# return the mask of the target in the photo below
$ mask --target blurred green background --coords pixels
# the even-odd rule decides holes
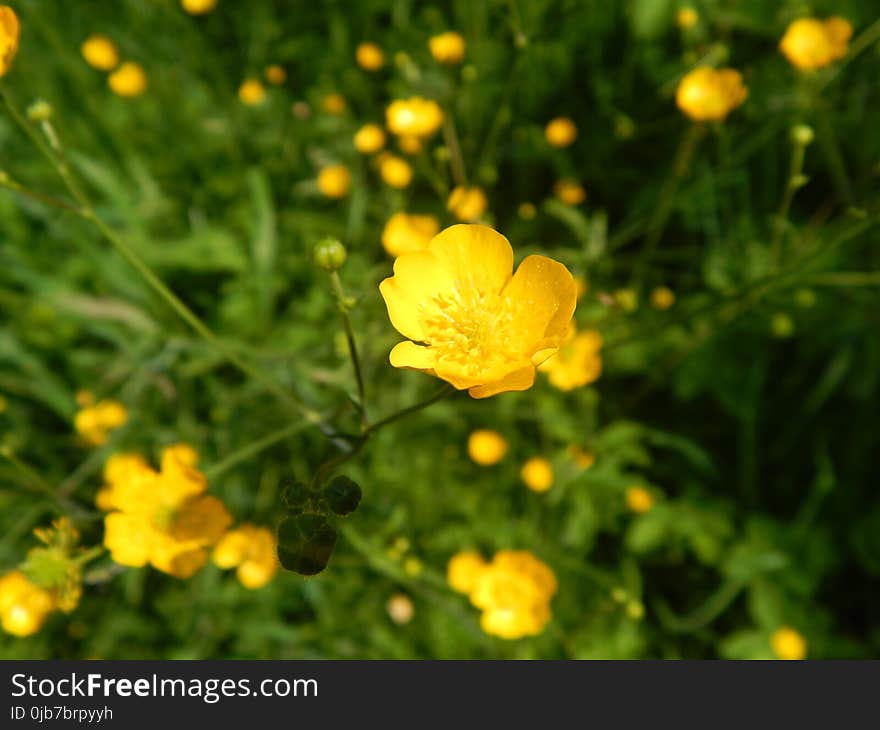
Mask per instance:
[[[590,283],[575,317],[604,334],[603,375],[591,386],[563,394],[541,377],[530,391],[475,401],[460,393],[383,430],[343,470],[363,487],[364,502],[346,521],[327,571],[312,579],[281,571],[266,588],[251,592],[211,565],[184,582],[147,568],[116,570],[106,556],[91,564],[79,607],[24,640],[0,634],[0,657],[18,658],[770,658],[770,634],[788,625],[805,637],[810,658],[862,658],[880,655],[880,296],[880,62],[877,2],[693,2],[699,25],[684,32],[674,22],[680,3],[523,0],[301,2],[221,0],[212,14],[192,18],[174,0],[23,0],[11,3],[22,21],[21,51],[2,85],[22,109],[40,97],[53,107],[52,124],[98,213],[232,349],[345,429],[355,429],[354,382],[328,277],[309,258],[313,245],[328,234],[344,241],[350,255],[339,275],[357,303],[352,315],[364,365],[369,412],[377,419],[426,397],[440,384],[425,375],[391,369],[386,356],[397,340],[376,285],[392,271],[379,239],[384,222],[396,210],[433,213],[445,226],[454,222],[427,175],[439,136],[414,163],[415,180],[405,192],[386,188],[350,140],[361,123],[382,122],[388,101],[418,93],[452,108],[467,169],[488,194],[492,223],[512,241],[517,259],[536,251],[556,258]],[[18,461],[0,460],[0,569],[13,569],[35,543],[30,531],[66,509],[30,486],[24,463],[79,505],[91,510],[103,462],[113,451],[135,450],[155,458],[166,444],[186,440],[200,451],[205,470],[297,418],[258,381],[245,377],[185,325],[88,223],[26,196],[0,191],[0,395],[0,443]],[[454,552],[528,549],[553,569],[559,581],[552,621],[539,637],[508,642],[481,633],[478,611],[445,586],[445,565]],[[283,477],[307,479],[335,450],[316,429],[307,429],[212,476],[210,489],[238,520],[273,526],[281,516],[278,488]],[[724,123],[708,126],[670,202],[669,217],[648,266],[644,247],[689,126],[673,100],[677,80],[703,58],[741,70],[750,96]],[[844,16],[873,42],[809,82],[776,49],[788,23],[804,13]],[[66,200],[64,185],[6,112],[0,116],[0,167],[28,189]],[[144,96],[116,97],[78,50],[90,33],[107,34],[150,78]],[[81,388],[125,403],[130,421],[99,449],[84,448],[71,426]],[[816,131],[784,231],[784,256],[774,261],[771,242],[792,156],[790,128],[806,123]],[[511,445],[496,467],[478,467],[467,458],[467,435],[476,428],[495,428]],[[327,161],[349,164],[354,177],[348,198],[332,202],[316,192],[315,173]],[[432,62],[426,39],[449,28],[465,35],[465,63],[447,69]],[[289,75],[257,108],[239,102],[238,86],[276,63]],[[532,455],[551,459],[557,480],[545,495],[524,488],[519,467]],[[543,127],[554,116],[572,116],[579,128],[578,143],[561,151],[544,142]],[[368,39],[385,49],[386,67],[370,75],[354,64],[355,47]],[[580,180],[587,202],[572,208],[552,198],[553,183],[562,176]],[[649,487],[659,500],[645,515],[629,512],[623,495],[635,483]],[[391,621],[385,603],[398,592],[412,598],[415,617],[403,626]],[[658,312],[647,299],[658,284],[676,292],[675,307]],[[571,443],[595,453],[595,466],[579,471],[565,454]],[[86,546],[103,541],[100,518],[78,521]],[[348,101],[343,115],[323,113],[320,100],[335,91]],[[620,306],[622,287],[639,297],[635,311]],[[517,215],[523,201],[538,206],[534,219]]]

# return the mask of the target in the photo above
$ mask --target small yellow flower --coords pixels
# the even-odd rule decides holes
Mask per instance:
[[[533,385],[536,367],[559,348],[575,309],[575,285],[572,275],[562,264],[540,255],[527,256],[513,274],[513,251],[507,239],[489,227],[478,225],[454,225],[434,237],[426,250],[403,254],[395,260],[394,275],[379,284],[392,325],[409,340],[397,344],[389,355],[392,366],[420,370],[439,377],[460,390],[467,389],[473,398],[483,398],[507,391],[526,390]]]
[[[613,298],[616,304],[625,312],[632,313],[638,308],[639,300],[638,294],[634,289],[628,288],[623,288],[616,290],[613,294]]]
[[[348,194],[351,183],[351,174],[347,167],[337,164],[327,166],[321,169],[318,175],[317,185],[321,193],[327,197],[335,199],[339,199],[343,198]]]
[[[409,214],[402,212],[398,212],[391,216],[385,225],[382,234],[382,244],[386,252],[392,256],[396,257],[402,254],[426,249],[431,240],[439,232],[439,222],[434,216]]]
[[[93,393],[84,389],[76,391],[75,398],[76,404],[83,408],[93,405],[95,401]]]
[[[202,15],[210,12],[217,6],[217,0],[181,0],[181,6],[184,11],[191,15]]]
[[[379,161],[379,168],[382,179],[386,184],[393,188],[402,189],[408,186],[412,182],[413,172],[411,166],[403,159],[394,155],[385,153]]]
[[[81,47],[81,52],[84,58],[89,65],[98,70],[105,71],[109,71],[115,68],[119,62],[119,57],[117,49],[113,42],[105,36],[95,34],[86,39]]]
[[[537,210],[534,204],[528,202],[524,202],[519,205],[517,210],[519,217],[525,220],[531,220],[535,218],[537,214]]]
[[[681,6],[676,13],[676,23],[679,28],[683,30],[687,30],[692,28],[699,22],[699,15],[693,7],[689,6]]]
[[[111,90],[116,94],[123,97],[133,98],[141,95],[145,92],[148,83],[147,76],[143,68],[138,64],[134,62],[124,62],[113,73],[108,76],[108,84]]]
[[[357,64],[363,69],[370,72],[374,72],[379,70],[384,66],[385,62],[384,52],[377,44],[369,42],[364,42],[357,46],[355,55]]]
[[[391,596],[386,604],[386,611],[393,622],[398,625],[404,625],[412,621],[415,611],[412,601],[406,594],[398,593]]]
[[[781,627],[774,632],[770,638],[771,648],[778,659],[785,660],[802,660],[806,658],[807,652],[807,643],[803,636],[795,630],[789,627]]]
[[[337,93],[332,93],[325,96],[322,101],[322,107],[324,111],[332,115],[340,115],[344,113],[347,107],[346,101],[343,96]]]
[[[119,402],[111,399],[107,399],[85,408],[77,412],[74,418],[74,427],[78,434],[90,445],[97,446],[103,445],[108,439],[110,432],[124,425],[128,419],[128,413],[125,407]]]
[[[596,458],[593,452],[585,450],[577,444],[572,444],[567,447],[566,452],[568,455],[580,469],[589,469],[595,464]]]
[[[269,529],[249,524],[243,524],[226,533],[215,546],[212,557],[214,564],[223,569],[237,568],[236,573],[239,582],[246,588],[257,589],[267,584],[279,569],[276,554],[276,541],[274,533]]]
[[[654,496],[645,488],[641,486],[632,486],[627,489],[625,495],[626,504],[629,509],[635,513],[642,514],[651,510],[655,502]]]
[[[471,592],[476,584],[478,577],[487,566],[487,564],[480,554],[475,551],[462,551],[452,557],[447,566],[447,581],[451,588],[458,592],[467,594]]]
[[[706,66],[702,66],[693,70],[681,79],[676,92],[676,102],[679,109],[694,121],[721,121],[734,109],[742,104],[747,96],[747,88],[743,85],[741,73],[732,69],[716,69]]]
[[[398,138],[398,145],[404,153],[412,156],[420,153],[424,146],[422,141],[419,137],[412,135],[405,135]]]
[[[50,592],[35,584],[20,571],[14,570],[0,577],[0,624],[6,632],[18,637],[29,636],[39,631],[48,616],[56,607]]]
[[[274,64],[264,68],[264,76],[267,82],[276,86],[284,84],[287,79],[287,72],[281,65]]]
[[[20,24],[17,16],[11,7],[2,4],[0,8],[0,77],[4,76],[11,67],[18,50],[20,35]]]
[[[521,478],[528,488],[535,492],[541,493],[547,491],[553,486],[554,480],[554,472],[551,463],[546,459],[539,457],[534,457],[527,460],[522,467],[520,474]]]
[[[578,205],[584,201],[586,197],[586,192],[582,186],[576,181],[569,179],[561,179],[554,185],[554,193],[559,200],[567,205],[574,206]]]
[[[508,452],[508,443],[498,432],[487,429],[480,429],[471,433],[468,439],[467,449],[470,457],[476,464],[483,466],[490,466],[499,463]]]
[[[558,117],[551,120],[545,127],[545,137],[547,141],[551,146],[559,148],[567,147],[574,143],[577,137],[577,128],[573,120],[568,117]]]
[[[458,186],[452,190],[447,201],[447,209],[461,222],[474,222],[480,219],[486,211],[488,204],[488,200],[482,188],[476,186],[468,187]]]
[[[419,575],[423,572],[423,564],[418,558],[410,556],[403,561],[403,569],[406,574],[412,577],[415,577]]]
[[[557,353],[538,366],[538,370],[547,374],[552,385],[560,390],[567,391],[592,383],[600,377],[602,369],[602,360],[600,354],[603,339],[598,331],[590,330],[578,333],[573,325]]]
[[[851,25],[846,19],[834,16],[823,21],[812,18],[803,18],[796,20],[789,25],[779,45],[781,51],[793,66],[801,70],[809,71],[825,67],[846,55],[853,30]]]
[[[452,65],[461,63],[465,55],[466,45],[464,38],[458,33],[450,31],[429,38],[429,49],[436,62],[444,64]]]
[[[376,124],[366,124],[359,129],[354,136],[354,145],[358,152],[365,154],[373,154],[379,151],[385,146],[386,140],[385,134],[382,128]]]
[[[256,106],[262,104],[266,98],[266,89],[258,79],[251,78],[246,80],[239,86],[238,94],[240,101],[245,104],[251,106]]]
[[[652,290],[650,294],[650,300],[653,307],[659,310],[666,310],[673,306],[675,302],[675,295],[673,291],[667,287],[661,286]]]
[[[412,97],[407,99],[394,100],[386,109],[386,126],[394,134],[400,136],[413,136],[423,139],[431,136],[438,131],[443,122],[443,113],[440,107],[435,101],[417,97]]]

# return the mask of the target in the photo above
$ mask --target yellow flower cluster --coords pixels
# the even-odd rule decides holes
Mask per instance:
[[[359,66],[367,71],[374,72],[379,70],[383,67],[385,62],[384,53],[377,44],[369,42],[365,42],[358,45],[356,49],[356,61]]]
[[[442,125],[444,117],[441,108],[435,101],[418,97],[412,97],[407,99],[394,100],[386,109],[386,126],[394,135],[424,139],[430,137],[436,133]]]
[[[110,432],[124,425],[128,419],[127,409],[118,401],[111,399],[107,399],[94,404],[88,405],[77,412],[74,418],[74,427],[78,434],[90,445],[97,446],[103,445],[108,439]]]
[[[34,634],[41,628],[47,617],[56,607],[51,593],[33,582],[21,571],[14,570],[0,577],[0,623],[4,631],[15,636],[22,637]]]
[[[208,549],[218,541],[233,521],[221,500],[206,494],[207,482],[203,474],[196,469],[198,455],[190,446],[179,444],[165,449],[162,454],[160,471],[155,471],[138,454],[120,454],[112,456],[105,464],[104,477],[107,484],[97,495],[96,502],[100,509],[110,512],[105,518],[104,542],[114,561],[122,565],[140,567],[149,564],[161,571],[179,578],[189,577],[203,567],[208,557]]]
[[[548,375],[551,384],[560,390],[567,391],[592,383],[599,378],[602,370],[602,360],[600,354],[603,339],[597,330],[588,330],[578,333],[574,325],[572,325],[558,352],[539,365],[538,369]]]
[[[533,385],[536,367],[557,351],[569,328],[576,304],[576,287],[572,275],[562,264],[541,255],[527,256],[513,274],[513,250],[505,237],[485,225],[454,225],[434,237],[425,250],[402,254],[394,262],[394,274],[379,285],[392,325],[409,340],[397,344],[389,354],[392,366],[420,370],[449,382],[459,390],[467,389],[473,398],[485,398],[502,392],[525,390]]]
[[[834,16],[823,21],[813,18],[803,18],[796,20],[789,25],[779,45],[781,51],[793,66],[801,70],[810,71],[825,67],[846,55],[853,30],[851,24],[843,18]]]
[[[688,73],[681,79],[676,92],[676,102],[681,111],[695,121],[721,121],[734,109],[744,103],[748,92],[742,81],[742,75],[737,71],[729,68],[717,69],[706,66],[701,66]]]
[[[0,77],[4,76],[11,67],[18,50],[20,33],[20,26],[18,18],[14,11],[8,6],[0,6]]]
[[[447,202],[447,208],[459,221],[470,223],[477,221],[483,216],[488,206],[488,201],[483,189],[477,186],[466,187],[457,185],[451,192]]]
[[[507,639],[517,639],[540,634],[551,617],[550,602],[557,590],[556,577],[550,568],[527,551],[504,550],[497,553],[491,562],[486,562],[478,553],[471,551],[458,553],[450,560],[447,570],[447,581],[454,590],[468,595],[472,604],[482,610],[481,627],[485,633]]]
[[[277,572],[279,565],[277,559],[275,534],[267,528],[248,524],[243,524],[224,535],[214,548],[212,559],[215,564],[222,569],[236,568],[236,576],[243,586],[250,589],[257,589],[267,584]]]
[[[439,63],[448,65],[452,65],[461,63],[465,55],[466,45],[464,38],[457,32],[449,31],[429,38],[429,49],[434,59]]]
[[[97,70],[107,72],[114,71],[107,76],[108,87],[117,95],[131,98],[139,96],[145,92],[148,84],[147,74],[141,65],[131,61],[127,61],[119,65],[120,57],[116,45],[108,37],[98,34],[93,34],[84,41],[80,49],[82,56],[89,65]]]
[[[439,232],[439,223],[435,216],[410,214],[399,212],[391,216],[385,225],[382,234],[382,244],[387,253],[395,257],[407,253],[426,249],[431,240]]]
[[[477,464],[483,466],[490,466],[499,463],[508,452],[508,444],[502,435],[495,431],[487,429],[478,429],[470,434],[467,446],[469,457]]]

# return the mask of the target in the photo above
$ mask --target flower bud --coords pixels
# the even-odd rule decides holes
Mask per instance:
[[[39,123],[50,120],[53,110],[50,104],[44,100],[40,99],[36,99],[27,109],[27,116],[30,121],[34,123]]]
[[[358,506],[362,496],[362,491],[357,483],[345,476],[337,476],[323,489],[323,496],[331,510],[339,516],[344,516],[354,511]]]
[[[814,139],[814,131],[810,126],[803,124],[798,124],[791,129],[791,138],[794,143],[805,147],[812,143]]]
[[[313,258],[316,265],[321,268],[329,272],[334,271],[342,267],[346,260],[347,256],[347,251],[343,244],[337,239],[331,237],[327,237],[318,242],[315,247],[313,253]]]

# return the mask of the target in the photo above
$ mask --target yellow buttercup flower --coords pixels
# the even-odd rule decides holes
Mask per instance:
[[[698,23],[699,19],[698,14],[694,8],[689,6],[683,6],[678,9],[676,13],[676,23],[679,28],[686,30],[693,28]]]
[[[281,65],[274,64],[264,68],[264,76],[267,82],[276,86],[284,84],[287,79],[287,72]]]
[[[428,138],[438,131],[443,122],[443,113],[440,107],[435,101],[417,97],[412,97],[407,99],[394,100],[386,109],[386,126],[394,134],[400,136],[413,136],[419,138]]]
[[[10,6],[2,5],[0,9],[0,77],[4,76],[11,67],[18,50],[20,35],[20,24],[17,16]]]
[[[103,445],[108,439],[110,432],[124,425],[128,419],[128,413],[126,409],[119,401],[108,399],[82,409],[75,414],[74,421],[74,427],[78,434],[90,445],[97,446]]]
[[[385,146],[386,140],[385,134],[382,128],[376,124],[366,124],[359,129],[354,136],[354,145],[358,152],[365,154],[373,154],[379,151]]]
[[[202,15],[210,12],[217,6],[217,0],[181,0],[181,6],[186,13],[193,15]]]
[[[482,188],[475,186],[469,187],[457,186],[452,191],[447,201],[447,209],[461,222],[473,222],[479,220],[485,212],[488,206],[488,200]]]
[[[555,147],[562,148],[567,147],[574,143],[577,137],[577,128],[573,120],[568,117],[559,117],[551,120],[545,127],[545,137],[548,143]]]
[[[412,182],[413,172],[411,166],[403,159],[394,155],[386,153],[382,157],[379,162],[379,168],[382,179],[387,185],[399,189],[407,187]]]
[[[554,193],[559,200],[568,205],[574,206],[578,205],[584,201],[586,197],[586,192],[582,186],[576,181],[569,179],[562,179],[557,182],[554,187]]]
[[[450,31],[429,38],[429,49],[434,59],[439,63],[450,65],[461,63],[465,55],[466,45],[464,38],[458,33]]]
[[[18,570],[13,570],[0,577],[0,626],[8,633],[18,637],[29,636],[39,631],[48,616],[56,607],[51,593],[32,582],[24,573]]]
[[[529,489],[535,492],[542,493],[547,491],[553,486],[554,480],[554,472],[551,463],[546,459],[539,457],[534,457],[527,460],[524,464],[521,469],[520,475],[523,481]]]
[[[806,658],[807,652],[807,643],[803,636],[795,630],[789,627],[781,627],[774,632],[770,638],[771,648],[778,659],[785,660],[802,660]]]
[[[547,374],[552,385],[561,390],[568,391],[591,383],[598,379],[602,370],[602,361],[599,352],[602,345],[602,338],[599,332],[592,330],[577,333],[573,325],[557,353],[538,366],[539,370]]]
[[[133,98],[141,95],[145,92],[148,83],[147,76],[143,68],[138,64],[134,62],[125,62],[112,73],[108,77],[108,84],[111,90],[119,96]]]
[[[202,568],[208,558],[208,551],[220,539],[232,520],[223,503],[215,497],[205,494],[208,482],[192,461],[198,456],[190,446],[178,445],[163,450],[160,472],[129,457],[125,462],[118,461],[112,467],[109,461],[104,470],[114,480],[107,485],[105,493],[98,498],[99,504],[111,506],[111,510],[105,518],[105,545],[116,563],[138,568],[148,564],[161,571],[179,578],[189,577]]]
[[[318,175],[317,185],[321,193],[327,197],[335,199],[339,199],[343,198],[348,194],[351,183],[351,174],[347,167],[337,164],[327,166],[321,169]]]
[[[629,509],[635,513],[642,514],[651,510],[654,505],[655,501],[654,497],[649,490],[641,486],[634,486],[627,489],[625,495],[626,504]]]
[[[322,107],[325,112],[334,115],[340,115],[344,113],[347,107],[347,105],[344,97],[337,93],[332,93],[325,96],[322,101]]]
[[[743,85],[741,73],[732,69],[716,69],[706,66],[700,66],[684,76],[677,87],[676,102],[679,109],[694,121],[721,121],[734,109],[742,104],[747,96],[747,88]]]
[[[471,433],[468,439],[467,449],[470,457],[476,464],[483,466],[490,466],[499,463],[508,451],[508,444],[501,434],[495,431],[487,429],[480,429]]]
[[[812,18],[803,18],[796,20],[789,25],[779,45],[781,51],[795,68],[808,71],[822,68],[845,56],[848,51],[848,44],[853,32],[852,26],[846,19],[834,16],[823,21]]]
[[[661,286],[652,290],[650,294],[650,300],[653,307],[659,310],[665,310],[670,308],[675,302],[675,295],[673,291],[667,287]]]
[[[245,104],[251,106],[256,106],[262,104],[266,98],[266,89],[258,79],[251,78],[246,80],[239,86],[238,94],[240,101]]]
[[[94,68],[103,71],[109,71],[115,68],[119,62],[119,57],[117,49],[114,43],[105,36],[95,34],[86,39],[81,47],[81,53],[88,64]]]
[[[267,584],[279,569],[276,554],[276,539],[274,533],[267,528],[248,524],[243,524],[225,534],[215,546],[212,557],[215,564],[222,569],[236,568],[236,574],[239,581],[246,588],[257,589]]]
[[[406,135],[398,137],[398,145],[405,154],[412,155],[420,154],[424,146],[422,141],[419,137],[412,135]]]
[[[359,66],[365,70],[372,72],[377,71],[383,67],[385,62],[384,53],[377,44],[369,42],[365,42],[358,45],[356,49],[356,61]]]
[[[481,573],[488,565],[481,555],[475,551],[462,551],[452,557],[447,566],[447,582],[453,590],[467,594],[471,592],[475,586],[478,578]]]
[[[389,356],[392,366],[420,370],[439,377],[460,390],[467,389],[473,398],[483,398],[507,391],[526,390],[534,384],[535,366],[558,350],[575,310],[575,283],[569,271],[558,262],[540,255],[527,256],[513,274],[513,250],[505,237],[485,225],[453,225],[434,237],[426,250],[403,254],[395,260],[394,275],[379,284],[393,326],[409,340],[396,345]]]
[[[412,601],[406,594],[398,593],[391,596],[386,604],[386,611],[393,622],[398,625],[404,625],[410,622],[414,618],[415,609]]]
[[[537,214],[537,209],[533,203],[529,202],[523,202],[518,207],[517,212],[520,218],[524,220],[531,220],[535,218]]]
[[[439,232],[439,222],[434,216],[409,214],[402,212],[398,212],[391,216],[385,225],[382,234],[382,244],[386,252],[395,257],[407,253],[426,249],[431,240]]]

